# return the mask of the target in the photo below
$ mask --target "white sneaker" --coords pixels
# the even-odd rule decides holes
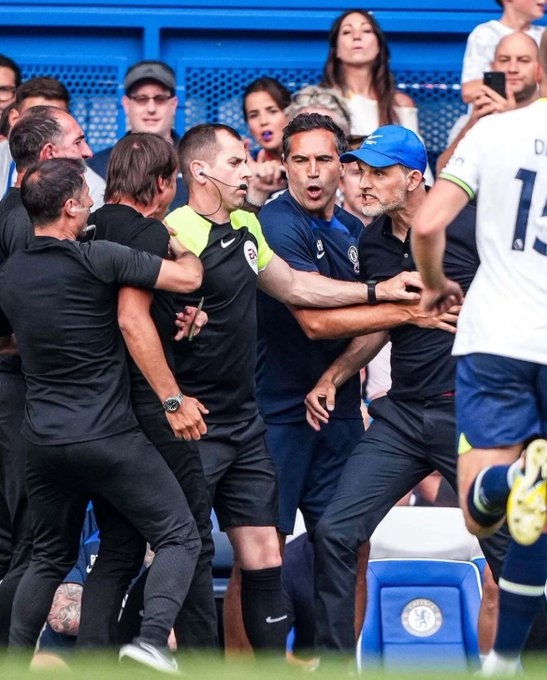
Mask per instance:
[[[119,656],[120,662],[132,661],[149,667],[163,673],[179,674],[177,662],[168,652],[144,641],[138,641],[124,646],[120,649]]]
[[[517,475],[508,499],[507,510],[507,520],[510,532],[514,540],[521,545],[530,545],[536,541],[544,531],[547,515],[547,441],[543,439],[538,439],[531,442],[525,451],[525,464],[524,471]]]
[[[486,657],[482,665],[482,669],[476,674],[481,677],[512,677],[517,675],[521,670],[520,658],[506,658],[501,656],[492,649]]]

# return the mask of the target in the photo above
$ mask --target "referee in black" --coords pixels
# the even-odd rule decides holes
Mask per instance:
[[[119,515],[130,521],[150,544],[155,554],[145,591],[143,620],[139,636],[120,651],[120,658],[128,658],[164,672],[176,672],[176,663],[166,651],[168,635],[186,594],[188,574],[192,574],[201,545],[196,525],[177,481],[161,456],[140,430],[132,410],[123,341],[117,323],[117,289],[121,285],[189,292],[201,285],[202,269],[199,259],[178,248],[176,262],[107,242],[80,243],[76,240],[84,228],[92,203],[84,176],[85,166],[80,160],[54,159],[38,163],[27,170],[20,195],[35,227],[35,238],[26,250],[17,251],[0,270],[0,345],[9,346],[11,333],[15,333],[27,384],[26,409],[22,432],[28,444],[26,482],[35,533],[32,560],[16,592],[10,632],[10,647],[33,649],[58,585],[77,559],[80,533],[88,499],[92,497],[95,507],[112,509],[100,513],[104,519],[99,531],[110,540],[120,528]]]

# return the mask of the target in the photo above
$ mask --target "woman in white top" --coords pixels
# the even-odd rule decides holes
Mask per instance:
[[[362,10],[348,10],[339,16],[332,25],[329,37],[329,52],[324,66],[321,86],[338,91],[344,99],[350,114],[351,122],[351,135],[367,136],[379,126],[387,124],[397,124],[407,128],[419,135],[418,110],[413,100],[407,95],[397,90],[393,76],[390,70],[388,45],[384,33],[370,12]],[[424,174],[427,185],[433,184],[433,175],[428,165]]]
[[[391,124],[400,124],[418,133],[418,113],[414,102],[407,94],[397,91],[389,63],[389,51],[385,36],[372,14],[361,10],[348,10],[338,17],[333,24],[329,36],[329,52],[324,66],[322,86],[333,88],[341,92],[345,99],[351,114],[351,133],[355,135],[368,135],[380,125]]]

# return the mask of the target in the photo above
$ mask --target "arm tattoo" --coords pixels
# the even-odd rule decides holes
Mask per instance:
[[[48,622],[55,632],[73,636],[77,635],[80,617],[82,588],[81,584],[67,583],[62,583],[56,591],[54,598],[48,617]]]

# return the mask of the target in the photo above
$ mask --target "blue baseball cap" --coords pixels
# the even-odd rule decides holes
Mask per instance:
[[[418,170],[423,174],[427,165],[427,153],[424,145],[417,135],[407,128],[397,125],[386,125],[378,128],[367,137],[359,149],[349,151],[341,155],[340,160],[344,162],[361,161],[373,167],[386,167],[398,164]]]

